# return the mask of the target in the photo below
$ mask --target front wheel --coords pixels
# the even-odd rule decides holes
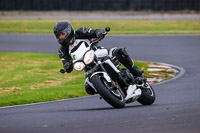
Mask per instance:
[[[148,86],[146,87],[142,87],[140,88],[142,92],[141,96],[140,97],[137,101],[143,105],[150,105],[154,103],[155,99],[156,98],[155,93],[152,87],[152,86],[147,83]]]
[[[91,79],[91,83],[92,81],[93,85],[97,91],[101,96],[104,100],[112,106],[116,108],[123,108],[125,105],[125,101],[123,96],[119,89],[111,89],[110,85],[109,84],[106,80],[101,74],[96,74],[98,75],[94,75]]]

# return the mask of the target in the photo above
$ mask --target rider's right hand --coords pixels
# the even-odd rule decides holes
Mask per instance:
[[[70,65],[69,62],[67,62],[63,65],[64,67],[64,69],[68,69]]]
[[[67,62],[62,66],[64,66],[64,70],[65,68],[66,70],[70,68],[71,64],[71,62]]]
[[[68,73],[72,72],[73,68],[73,63],[71,62],[66,62],[63,66],[66,72]]]

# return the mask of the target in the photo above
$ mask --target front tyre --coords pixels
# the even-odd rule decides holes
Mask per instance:
[[[140,97],[137,101],[143,105],[150,105],[154,103],[155,99],[156,98],[155,93],[152,87],[152,86],[147,83],[148,86],[146,87],[142,87],[140,88],[142,92],[141,96]]]
[[[119,90],[118,89],[114,90],[109,86],[109,84],[103,76],[99,74],[96,75],[94,75],[91,79],[91,83],[92,81],[93,85],[97,91],[101,96],[104,100],[112,106],[116,108],[123,108],[125,105],[125,101],[123,96]]]

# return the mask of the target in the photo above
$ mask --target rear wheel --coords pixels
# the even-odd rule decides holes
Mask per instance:
[[[152,87],[152,86],[147,83],[148,86],[146,87],[142,87],[140,88],[142,92],[141,96],[140,97],[137,101],[142,104],[145,105],[150,105],[154,103],[155,99],[156,98],[155,93]]]
[[[119,89],[111,89],[110,85],[102,75],[98,74],[96,75],[94,75],[91,79],[91,83],[92,81],[93,85],[97,91],[107,103],[108,103],[112,106],[116,108],[123,108],[125,105],[125,101],[123,96]]]

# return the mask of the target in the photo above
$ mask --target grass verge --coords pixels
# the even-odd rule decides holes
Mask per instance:
[[[0,106],[18,105],[23,104],[33,103],[40,102],[57,100],[71,98],[76,97],[87,96],[83,85],[85,76],[84,72],[80,72],[74,71],[70,74],[62,74],[58,71],[62,68],[62,64],[57,55],[47,54],[20,53],[0,53],[0,68],[4,68],[0,70]],[[147,69],[147,63],[136,61],[136,65],[143,69]]]
[[[93,29],[100,28],[104,29],[106,26],[110,26],[111,30],[110,34],[200,34],[200,21],[177,21],[157,20],[72,20],[70,21],[74,27],[74,29],[78,29],[78,28],[83,26],[93,28]],[[32,33],[41,34],[46,33],[51,34],[53,33],[53,29],[54,25],[60,20],[0,20],[0,33]]]
[[[67,98],[78,97],[86,95],[82,85],[83,84],[84,74],[80,73],[74,72],[70,74],[65,74],[63,75],[59,73],[59,69],[62,68],[62,64],[57,55],[42,54],[20,53],[0,53],[0,67],[5,69],[0,69],[0,106],[16,105],[20,104],[33,103],[37,102],[57,100]]]

